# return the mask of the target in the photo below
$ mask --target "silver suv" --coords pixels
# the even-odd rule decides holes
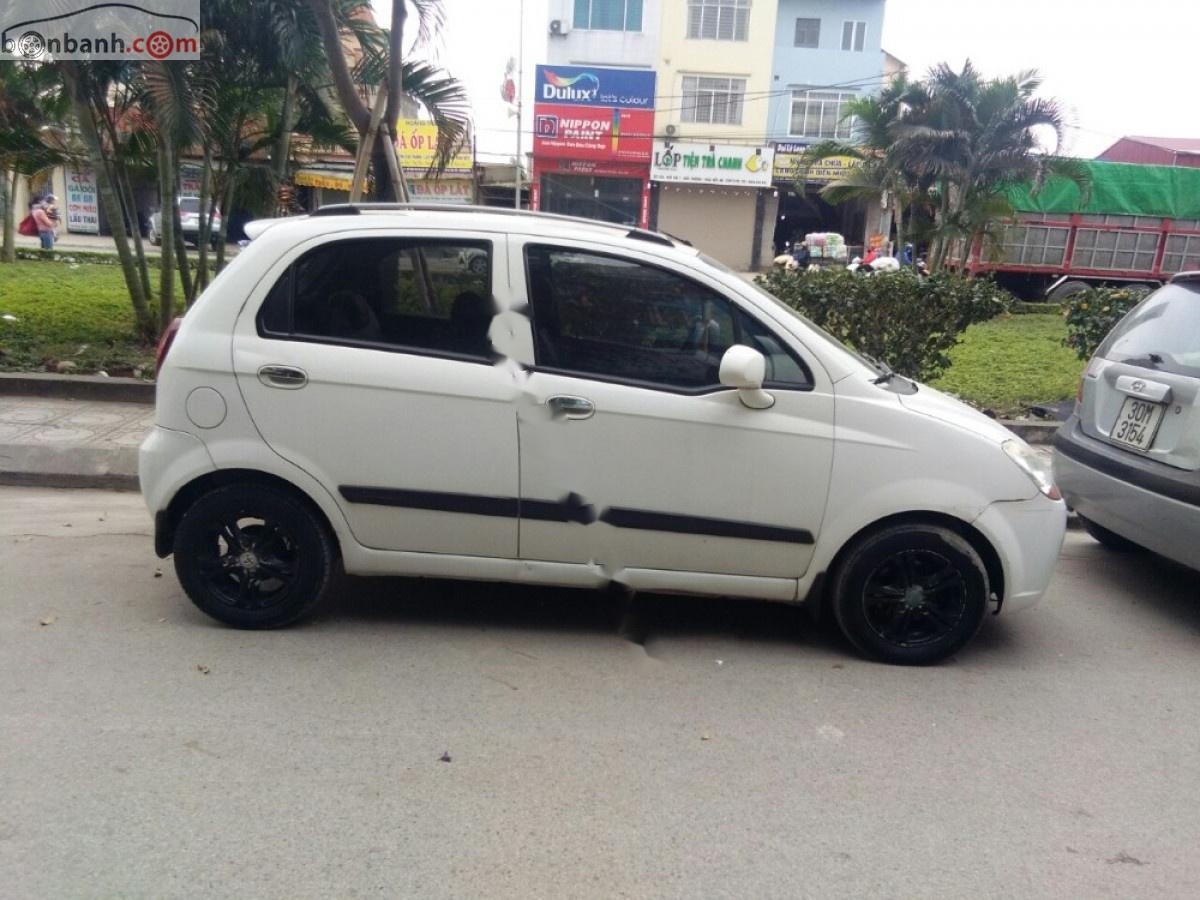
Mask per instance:
[[[1088,531],[1105,546],[1120,550],[1146,548],[1193,568],[1200,568],[1200,351],[1200,271],[1178,275],[1131,310],[1105,339],[1085,371],[1074,413],[1057,432],[1054,445],[1054,468],[1057,483],[1069,505],[1077,511]]]

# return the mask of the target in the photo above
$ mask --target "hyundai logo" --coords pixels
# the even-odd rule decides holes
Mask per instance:
[[[1137,392],[1143,392],[1146,386],[1145,382],[1141,380],[1135,380],[1131,385],[1132,389]]]

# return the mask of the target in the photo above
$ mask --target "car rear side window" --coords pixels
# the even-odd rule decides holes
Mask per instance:
[[[721,357],[732,344],[744,344],[760,351],[767,359],[767,385],[779,388],[811,389],[812,379],[804,365],[771,330],[713,290],[665,269],[616,256],[534,244],[525,249],[532,307],[536,359],[540,368],[688,391],[717,388]]]
[[[258,315],[259,334],[283,338],[490,359],[493,352],[487,335],[495,310],[490,285],[492,246],[486,241],[426,239],[367,238],[331,242],[310,251],[293,263],[270,291]]]
[[[1190,377],[1200,377],[1200,283],[1182,282],[1162,287],[1136,307],[1120,322],[1098,350],[1098,355],[1103,358]]]

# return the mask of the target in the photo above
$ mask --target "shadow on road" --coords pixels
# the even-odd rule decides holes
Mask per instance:
[[[490,583],[394,578],[346,578],[321,618],[397,625],[418,623],[470,628],[506,628],[618,635],[642,647],[657,640],[713,637],[796,646],[818,646],[843,655],[848,649],[831,623],[814,624],[805,610],[795,606],[739,599],[642,594],[631,597],[619,590],[580,590]]]

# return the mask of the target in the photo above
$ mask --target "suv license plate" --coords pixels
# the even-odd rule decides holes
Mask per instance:
[[[1124,401],[1109,438],[1118,444],[1142,451],[1149,451],[1165,412],[1165,405],[1151,402],[1129,396]]]

